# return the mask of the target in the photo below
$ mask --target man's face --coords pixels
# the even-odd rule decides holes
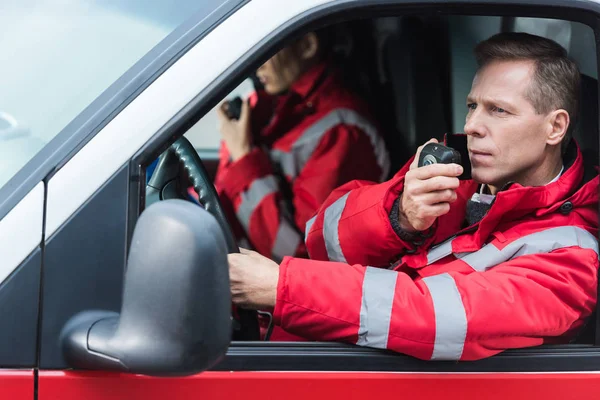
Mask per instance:
[[[529,175],[535,175],[547,156],[546,146],[549,124],[546,115],[536,113],[533,104],[524,96],[532,81],[534,66],[533,62],[525,61],[504,61],[502,62],[492,62],[479,71],[474,79],[470,93],[467,98],[468,113],[464,129],[468,137],[468,147],[473,179],[480,183],[485,183],[499,190],[506,182],[513,181],[526,185]]]

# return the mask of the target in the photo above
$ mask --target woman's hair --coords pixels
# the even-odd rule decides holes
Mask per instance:
[[[289,57],[295,56],[296,46],[310,33],[306,33],[292,41],[275,54],[271,59],[276,73],[280,75],[284,73],[286,64]],[[315,57],[318,61],[327,58],[333,46],[333,34],[329,28],[322,28],[318,30],[312,31],[317,37],[318,47]]]

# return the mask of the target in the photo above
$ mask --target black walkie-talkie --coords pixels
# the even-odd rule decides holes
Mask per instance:
[[[461,164],[461,156],[459,152],[452,148],[438,143],[429,143],[424,146],[420,154],[418,166],[419,167],[425,166],[438,163],[448,164],[452,163]]]
[[[239,96],[234,98],[228,102],[227,112],[227,116],[228,116],[230,120],[239,120],[241,114],[242,104],[242,100]]]

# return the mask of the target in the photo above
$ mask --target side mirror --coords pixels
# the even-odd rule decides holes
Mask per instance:
[[[182,200],[165,200],[152,205],[143,212],[136,225],[129,254],[125,277],[123,302],[120,314],[106,311],[84,311],[71,318],[60,333],[64,357],[70,365],[78,368],[112,370],[159,376],[186,375],[198,373],[212,366],[223,357],[229,345],[231,334],[231,308],[226,243],[220,227],[215,218],[201,207]]]

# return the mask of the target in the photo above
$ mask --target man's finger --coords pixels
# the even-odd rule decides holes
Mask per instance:
[[[447,189],[443,190],[426,193],[423,194],[418,197],[419,201],[422,205],[430,205],[432,206],[437,204],[446,203],[451,203],[456,201],[457,197],[456,190]]]
[[[453,163],[447,164],[438,163],[425,166],[418,168],[411,172],[417,179],[424,180],[439,176],[456,177],[460,176],[463,172],[463,168],[461,165]]]
[[[433,192],[446,190],[448,189],[455,190],[460,186],[460,182],[457,177],[437,176],[432,178],[425,180],[418,181],[412,188],[411,193],[416,194],[420,194]]]
[[[250,250],[246,249],[242,247],[239,248],[241,254],[249,255],[253,252]]]
[[[236,257],[240,254],[236,253],[230,253],[228,254],[227,255],[228,263],[230,266],[234,263],[236,262]]]
[[[448,203],[437,203],[439,204],[432,205],[430,208],[430,215],[432,216],[439,217],[446,214],[450,211],[450,204]]]

